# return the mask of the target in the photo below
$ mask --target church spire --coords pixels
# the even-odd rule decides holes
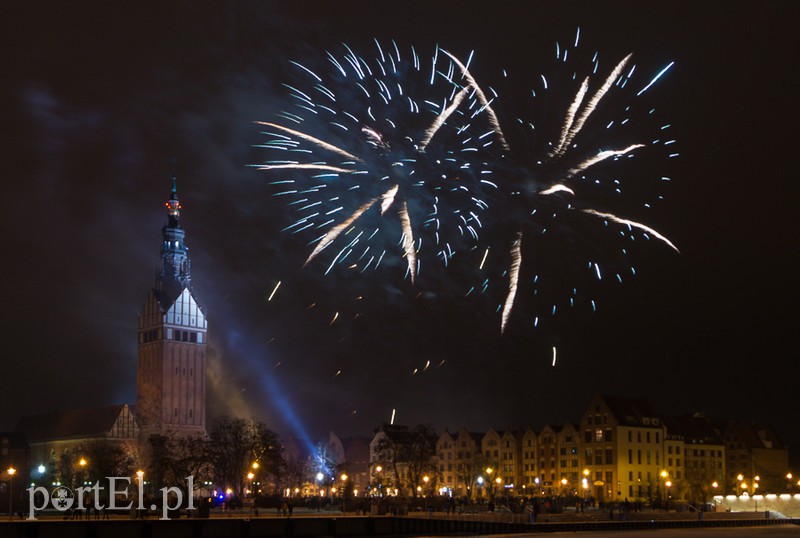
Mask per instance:
[[[181,205],[178,197],[176,176],[173,172],[171,187],[171,193],[165,204],[167,211],[167,223],[162,229],[161,267],[156,280],[156,289],[166,292],[170,295],[179,293],[183,288],[191,288],[190,263],[188,256],[188,248],[184,245],[185,232],[180,223],[180,215]]]

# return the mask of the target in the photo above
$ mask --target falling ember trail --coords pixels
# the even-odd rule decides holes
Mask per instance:
[[[256,121],[257,124],[263,125],[275,128],[283,131],[315,144],[321,148],[325,149],[343,156],[350,159],[361,162],[362,160],[355,156],[331,144],[312,136],[299,131],[269,122]]]
[[[610,221],[640,229],[651,234],[669,246],[677,252],[680,253],[679,249],[667,238],[655,230],[643,224],[631,220],[620,218],[612,214],[599,212],[591,209],[584,209],[583,212],[592,215],[610,220]]]
[[[281,284],[281,281],[278,281],[278,282],[269,296],[267,300],[268,302],[271,301]]]
[[[467,93],[467,88],[463,88],[456,96],[450,106],[443,110],[441,114],[436,119],[426,133],[419,146],[419,151],[424,151],[432,139],[441,127],[450,116],[460,105]]]
[[[510,149],[500,125],[499,121],[495,113],[485,95],[465,65],[453,55],[444,49],[443,51],[461,70],[462,74],[466,79],[471,87],[475,89],[477,95],[483,107],[489,115],[489,120],[499,140],[501,147],[507,151]]]
[[[305,267],[311,261],[323,250],[327,247],[346,229],[362,215],[366,211],[377,202],[377,198],[374,198],[357,209],[348,219],[331,229],[319,243],[309,256],[304,265]]]
[[[411,279],[411,283],[414,284],[416,276],[416,252],[414,246],[414,241],[408,209],[406,202],[404,201],[400,211],[400,215],[403,231],[403,246],[407,261],[409,273]]]
[[[518,287],[519,274],[522,256],[521,252],[522,232],[519,232],[517,238],[512,245],[511,250],[511,263],[509,273],[509,289],[503,309],[501,325],[501,333],[504,331],[509,319]]]

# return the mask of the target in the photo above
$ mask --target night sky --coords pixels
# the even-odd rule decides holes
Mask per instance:
[[[22,414],[136,401],[136,322],[157,263],[174,156],[196,296],[207,312],[211,332],[209,414],[253,415],[284,433],[318,439],[329,429],[346,434],[368,434],[396,410],[398,424],[430,423],[439,430],[501,428],[578,420],[593,392],[649,397],[662,413],[706,412],[710,417],[770,420],[791,444],[800,443],[797,415],[797,224],[797,43],[793,35],[797,11],[792,2],[585,2],[491,2],[481,12],[462,2],[5,2],[0,100],[4,127],[3,168],[2,371],[0,378],[0,429],[10,429]],[[374,37],[429,54],[436,43],[463,57],[476,50],[471,68],[478,79],[505,66],[514,73],[522,109],[534,78],[553,62],[555,42],[570,43],[578,26],[587,48],[598,48],[608,64],[632,51],[638,68],[652,74],[673,60],[676,64],[651,92],[660,109],[670,120],[681,156],[666,163],[673,181],[662,190],[665,201],[646,218],[680,248],[680,255],[653,240],[637,250],[637,278],[601,289],[598,313],[569,316],[536,330],[523,308],[502,338],[495,310],[460,298],[467,284],[433,266],[414,288],[395,265],[362,274],[324,274],[324,263],[301,268],[312,247],[281,229],[293,222],[284,202],[273,197],[268,174],[247,166],[267,160],[257,120],[272,121],[285,106],[289,59],[324,68],[324,50],[340,50],[341,41],[372,55]],[[558,348],[558,363],[551,367],[552,347]],[[266,299],[280,280],[281,285],[271,302]]]

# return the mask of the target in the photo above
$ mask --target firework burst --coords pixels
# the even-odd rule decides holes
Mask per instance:
[[[345,45],[343,55],[327,54],[328,65],[323,73],[292,61],[298,81],[285,85],[293,104],[273,122],[259,122],[267,139],[261,146],[270,151],[271,159],[256,167],[281,176],[272,182],[278,189],[274,196],[287,197],[298,218],[284,230],[308,239],[312,249],[305,265],[325,256],[326,274],[338,266],[363,271],[404,259],[405,274],[414,283],[425,256],[434,256],[447,265],[460,249],[473,248],[479,237],[487,190],[495,189],[492,165],[485,160],[487,148],[496,143],[506,148],[488,96],[473,80],[467,64],[438,47],[426,62],[413,49],[403,54],[393,41],[387,48],[376,41],[373,58],[362,57]],[[387,237],[394,237],[394,246],[387,244]]]
[[[336,268],[364,271],[388,264],[400,266],[413,284],[426,257],[434,257],[448,266],[458,251],[463,252],[469,278],[480,278],[466,293],[486,296],[495,302],[503,332],[522,302],[533,316],[534,325],[581,304],[597,310],[596,281],[621,282],[636,273],[631,252],[642,239],[655,239],[677,251],[673,243],[648,223],[647,213],[663,199],[642,185],[670,181],[667,176],[653,175],[652,164],[677,155],[669,124],[661,119],[647,100],[652,87],[673,65],[643,75],[630,53],[607,64],[596,52],[587,56],[579,48],[580,30],[567,48],[556,44],[553,73],[539,75],[532,90],[533,106],[521,114],[513,114],[492,87],[480,84],[469,63],[438,47],[426,62],[412,49],[402,54],[396,44],[376,45],[373,56],[365,59],[344,44],[341,55],[327,54],[327,68],[321,72],[292,61],[296,81],[285,85],[292,104],[273,121],[261,122],[270,159],[256,167],[271,173],[278,197],[286,197],[297,218],[284,230],[307,240],[311,250],[305,265],[324,260],[326,274]],[[501,84],[512,80],[503,71]]]
[[[643,169],[629,169],[628,162],[676,157],[675,140],[669,136],[670,124],[658,122],[655,109],[647,104],[645,93],[668,71],[672,63],[648,77],[639,77],[631,53],[606,67],[597,53],[581,62],[578,29],[573,46],[556,45],[555,58],[558,73],[555,77],[540,75],[532,92],[535,104],[528,113],[499,122],[494,114],[487,122],[496,125],[505,143],[498,146],[495,158],[500,197],[491,199],[492,213],[501,208],[510,246],[500,261],[501,271],[494,271],[494,277],[505,279],[504,298],[498,302],[501,331],[506,329],[515,305],[521,298],[534,305],[534,324],[583,300],[595,311],[597,303],[590,280],[604,280],[606,252],[597,246],[610,241],[598,237],[597,228],[619,238],[611,279],[618,282],[637,273],[629,257],[630,244],[638,239],[655,239],[678,251],[677,247],[666,237],[644,222],[625,215],[646,213],[663,198],[659,195],[635,208],[630,208],[630,194],[619,204],[624,189],[634,184],[631,190],[645,192],[641,185],[651,179]],[[484,276],[482,290],[487,292],[491,278]],[[488,248],[481,261],[481,269],[487,262]],[[623,204],[621,213],[608,208]],[[670,180],[658,175],[657,182]],[[554,111],[560,119],[553,122]],[[502,101],[495,108],[502,111]]]

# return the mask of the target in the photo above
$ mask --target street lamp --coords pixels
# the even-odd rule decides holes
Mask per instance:
[[[42,464],[40,464],[37,469],[37,470],[39,474],[39,480],[40,484],[43,483],[44,478],[44,474],[46,471],[46,467]]]
[[[144,483],[143,479],[144,473],[142,470],[137,470],[135,474],[136,474],[137,480],[139,485],[140,491],[143,491]]]
[[[668,472],[666,470],[662,470],[660,474],[662,480],[667,481],[668,476]],[[667,494],[666,489],[664,492],[665,497]]]
[[[491,467],[487,467],[485,471],[487,475],[487,477],[489,488],[488,494],[492,499],[494,495],[494,493],[491,475],[493,473],[493,469]]]
[[[346,482],[348,478],[347,474],[343,473],[340,477],[342,484],[342,489],[341,487],[342,495],[342,511],[344,515],[346,512]]]
[[[13,466],[6,469],[9,476],[9,519],[12,519],[12,512],[13,490],[13,480],[16,470]]]
[[[425,485],[425,491],[423,492],[423,496],[425,500],[425,510],[427,513],[427,491],[428,483],[430,479],[429,476],[425,475],[424,477],[423,475],[423,481]]]
[[[81,473],[81,486],[86,485],[86,478],[85,471],[87,463],[87,460],[84,458],[82,456],[78,463],[80,467]]]
[[[581,481],[584,492],[584,501],[585,503],[588,499],[590,470],[588,468],[584,468],[583,472],[582,470],[583,477]]]
[[[252,471],[247,474],[247,478],[250,482],[250,492],[252,498],[253,496],[253,482],[255,475]]]

